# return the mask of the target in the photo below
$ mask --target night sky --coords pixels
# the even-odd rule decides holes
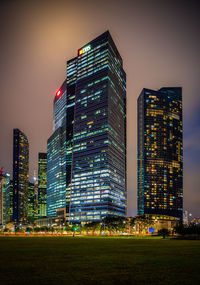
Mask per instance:
[[[123,59],[124,67],[127,77],[127,114],[128,180],[128,215],[135,215],[137,207],[137,98],[144,87],[156,90],[164,86],[183,86],[184,168],[184,207],[195,216],[200,216],[199,206],[200,202],[200,87],[200,41],[199,37],[200,17],[199,1],[152,0],[144,1],[140,0],[134,1],[91,0],[73,1],[19,1],[6,0],[0,2],[0,129],[0,167],[4,167],[5,171],[12,173],[12,128],[19,128],[27,135],[30,146],[30,177],[34,176],[32,171],[37,168],[37,160],[38,152],[45,152],[47,140],[53,132],[53,101],[55,93],[62,83],[66,75],[66,61],[76,56],[79,48],[105,31],[109,30]]]

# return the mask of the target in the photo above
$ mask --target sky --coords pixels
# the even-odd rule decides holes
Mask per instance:
[[[121,0],[115,1],[111,0],[53,1],[34,1],[0,0],[0,128],[0,167],[12,174],[12,155],[13,128],[18,128],[27,135],[30,146],[30,177],[33,178],[33,170],[37,168],[38,152],[46,152],[47,140],[53,132],[53,101],[56,91],[65,79],[66,73],[66,61],[76,56],[78,49],[105,31],[109,30],[122,57],[124,69],[127,75],[127,164],[128,186],[128,216],[136,215],[137,209],[137,98],[143,88],[147,88],[156,90],[164,86],[182,86],[183,90],[184,184],[184,209],[196,216],[200,216],[200,102],[199,87],[200,65],[200,48],[199,29],[200,25],[199,10],[200,2],[192,0],[188,1],[165,0],[139,0],[135,1]]]

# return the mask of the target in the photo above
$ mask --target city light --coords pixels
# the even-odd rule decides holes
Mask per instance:
[[[83,49],[80,49],[78,53],[79,55],[79,56],[83,54]]]
[[[61,90],[60,89],[56,92],[56,96],[59,97],[61,94]]]
[[[85,53],[91,50],[91,45],[88,45],[83,48],[78,50],[78,55],[80,56]]]

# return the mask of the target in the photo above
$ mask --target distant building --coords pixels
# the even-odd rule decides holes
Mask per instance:
[[[13,222],[18,223],[22,223],[22,224],[27,222],[28,206],[28,197],[29,175],[29,145],[28,140],[25,134],[18,129],[14,129],[13,132]]]
[[[34,184],[29,182],[28,193],[28,215],[27,219],[29,223],[33,223],[35,219],[35,195]]]
[[[10,180],[10,184],[9,197],[8,209],[8,213],[9,219],[8,217],[8,222],[12,222],[13,216],[13,180]]]
[[[175,233],[174,232],[175,227],[179,224],[179,218],[163,215],[143,214],[145,215],[140,215],[132,218],[128,218],[127,228],[131,234],[157,234],[159,230],[164,229],[168,229],[171,233]]]
[[[10,174],[6,173],[1,171],[0,176],[0,225],[4,225],[9,222],[10,222],[10,204],[11,200],[10,191]]]
[[[182,127],[182,89],[178,87],[167,88],[162,88],[157,91],[147,89],[143,89],[138,99],[138,214],[150,214],[171,216],[179,218],[182,222],[183,208],[183,150]]]
[[[47,215],[47,153],[39,153],[38,156],[38,218],[45,218]]]
[[[189,225],[189,214],[187,210],[186,209],[183,213],[183,224],[188,225]]]
[[[126,202],[127,198],[126,185],[126,75],[123,69],[123,61],[109,32],[107,31],[88,43],[78,50],[77,56],[67,62],[67,78],[56,93],[54,101],[54,134],[49,138],[47,146],[47,217],[56,217],[56,213],[61,209],[66,208],[66,217],[70,223],[85,223],[89,221],[99,221],[107,215],[122,216],[126,216]]]

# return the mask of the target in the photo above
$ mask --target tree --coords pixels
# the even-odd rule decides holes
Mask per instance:
[[[15,233],[24,232],[24,229],[20,227],[17,226],[15,229]]]
[[[158,231],[159,236],[160,235],[163,236],[163,239],[166,239],[164,238],[170,234],[170,231],[167,229],[165,228],[161,229]]]
[[[102,222],[103,228],[107,229],[110,233],[111,235],[111,232],[120,232],[124,230],[126,226],[126,219],[122,217],[110,216],[106,216],[103,220]]]
[[[75,236],[76,232],[80,232],[80,226],[78,225],[73,225],[72,228],[73,236]]]
[[[135,218],[135,223],[138,227],[139,229],[139,233],[142,233],[144,230],[147,234],[148,232],[149,225],[150,226],[154,224],[154,222],[151,217],[152,216],[148,215],[142,214],[144,215],[140,215]]]
[[[64,232],[65,231],[69,233],[70,231],[70,234],[73,230],[72,226],[68,225],[67,224],[64,228]]]
[[[184,226],[183,224],[179,224],[175,229],[175,232],[180,235],[182,236],[189,235],[200,235],[200,225],[198,225],[191,223],[193,224],[191,224],[188,226]]]
[[[40,231],[40,227],[35,227],[34,230],[35,233],[38,233]]]
[[[32,227],[27,227],[26,230],[27,233],[29,233],[33,231]]]
[[[134,230],[135,232],[136,222],[137,217],[131,217],[129,224],[129,233],[132,233]]]
[[[97,231],[101,229],[101,225],[100,222],[94,221],[92,222],[91,222],[87,224],[89,229],[91,230],[93,235],[95,234],[95,231]]]

